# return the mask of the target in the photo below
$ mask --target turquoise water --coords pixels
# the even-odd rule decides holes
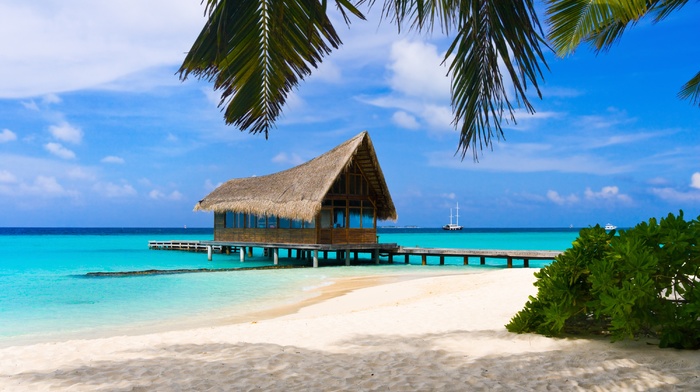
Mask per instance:
[[[504,265],[504,260],[488,260],[486,266],[462,266],[461,258],[446,258],[446,266],[440,266],[429,258],[429,266],[419,266],[420,258],[412,258],[408,267],[402,263],[346,267],[264,270],[109,278],[87,278],[85,273],[99,271],[125,271],[157,269],[238,268],[273,264],[258,250],[242,264],[237,254],[225,255],[215,254],[212,261],[207,261],[206,254],[174,251],[150,250],[147,245],[149,240],[212,240],[211,229],[0,229],[0,346],[73,338],[101,336],[150,330],[159,326],[174,329],[180,326],[227,322],[245,319],[247,314],[302,300],[315,295],[314,288],[332,284],[335,279],[350,276],[384,274],[402,274],[455,272]],[[380,233],[380,242],[393,242],[406,246],[500,249],[561,250],[568,248],[577,235],[577,231],[563,230],[503,230],[448,232],[437,230],[384,229]],[[284,258],[287,252],[281,252],[281,264],[297,262]],[[542,266],[531,261],[533,267]]]

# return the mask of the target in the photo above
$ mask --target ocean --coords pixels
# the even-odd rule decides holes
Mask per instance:
[[[22,344],[80,338],[88,338],[247,320],[246,315],[300,301],[316,295],[314,289],[333,284],[335,279],[353,276],[414,274],[427,272],[450,273],[503,267],[505,260],[487,260],[486,265],[463,266],[461,257],[446,257],[444,267],[429,258],[427,266],[421,266],[420,257],[413,257],[406,266],[402,259],[392,264],[368,265],[345,267],[304,268],[118,277],[87,277],[88,272],[136,271],[154,269],[229,269],[271,265],[272,261],[262,255],[262,250],[256,249],[252,257],[241,263],[237,254],[214,254],[211,262],[204,253],[148,249],[148,240],[209,240],[213,238],[212,229],[170,228],[0,228],[0,347]],[[380,242],[396,243],[404,246],[532,250],[566,250],[578,234],[577,229],[467,229],[457,232],[448,232],[440,229],[402,228],[381,228],[378,232]],[[291,264],[294,260],[285,260],[286,252],[281,252],[280,264]],[[531,261],[531,267],[542,267],[546,261]]]

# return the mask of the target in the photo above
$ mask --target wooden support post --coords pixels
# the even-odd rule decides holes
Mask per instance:
[[[226,254],[229,255],[230,255],[231,251],[231,247],[229,246],[225,246]]]
[[[485,264],[485,256],[480,256],[480,264],[483,265]]]
[[[248,247],[248,257],[252,257],[253,255],[253,247]]]
[[[293,251],[290,247],[288,250],[287,248],[287,252],[288,258],[292,258],[293,256]]]
[[[525,268],[529,268],[529,259],[525,258],[523,261],[523,267]]]
[[[328,252],[329,251],[325,250],[323,252],[323,259],[326,260],[328,259]]]
[[[405,259],[404,263],[407,264],[409,264],[410,256],[409,254],[406,254],[404,255]]]
[[[350,253],[351,252],[347,251],[342,252],[344,253],[345,264],[346,266],[350,266]]]
[[[273,248],[273,259],[274,265],[278,265],[279,263],[279,249],[277,248]]]
[[[393,253],[388,253],[388,262],[389,264],[393,264]]]
[[[314,251],[313,249],[313,267],[316,268],[318,267],[318,256],[319,252],[316,248]]]
[[[354,254],[354,261],[357,261],[358,259],[358,252],[357,251],[353,252]]]
[[[463,263],[464,265],[468,265],[469,261],[469,257],[468,256],[464,256],[463,259]]]
[[[444,255],[440,255],[440,265],[444,265],[445,263],[445,257]]]
[[[245,247],[241,246],[239,249],[240,257],[240,262],[244,262],[245,260]]]
[[[379,252],[378,249],[374,249],[373,251],[372,249],[372,254],[375,264],[378,265],[380,264]]]
[[[207,248],[207,253],[208,261],[212,261],[212,248],[214,248],[210,245],[208,245]]]
[[[508,257],[507,260],[507,268],[512,268],[513,266],[513,261],[512,257]]]
[[[424,253],[422,256],[421,254],[422,265],[427,265],[427,257]]]

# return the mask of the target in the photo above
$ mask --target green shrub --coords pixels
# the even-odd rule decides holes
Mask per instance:
[[[534,332],[550,336],[563,334],[607,334],[614,340],[647,336],[658,338],[660,347],[700,349],[700,248],[700,220],[685,221],[681,210],[678,216],[670,214],[659,222],[653,218],[628,230],[621,230],[617,236],[614,230],[609,233],[599,226],[582,229],[570,248],[557,257],[554,262],[535,273],[538,292],[536,297],[530,297],[524,308],[514,316],[506,327],[511,332]]]

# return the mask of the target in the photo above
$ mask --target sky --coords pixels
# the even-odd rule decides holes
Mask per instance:
[[[205,21],[201,0],[124,0],[116,3],[90,0],[11,0],[0,3],[0,140],[0,227],[212,227],[213,214],[192,211],[195,204],[220,184],[232,178],[271,174],[310,160],[367,129],[400,218],[379,225],[436,227],[449,223],[450,209],[459,204],[459,223],[468,228],[507,227],[579,227],[611,223],[623,228],[683,210],[688,219],[700,215],[700,108],[675,96],[683,84],[700,70],[700,3],[692,2],[657,25],[645,20],[630,28],[609,52],[596,54],[584,45],[564,60],[546,52],[548,66],[541,84],[542,100],[533,95],[534,116],[518,109],[517,124],[504,124],[505,138],[481,154],[478,162],[457,152],[459,133],[451,126],[450,81],[442,59],[452,37],[405,32],[370,13],[367,21],[354,21],[348,28],[336,14],[333,19],[343,42],[292,94],[268,140],[224,124],[218,94],[209,82],[190,79],[181,82],[176,72]]]

